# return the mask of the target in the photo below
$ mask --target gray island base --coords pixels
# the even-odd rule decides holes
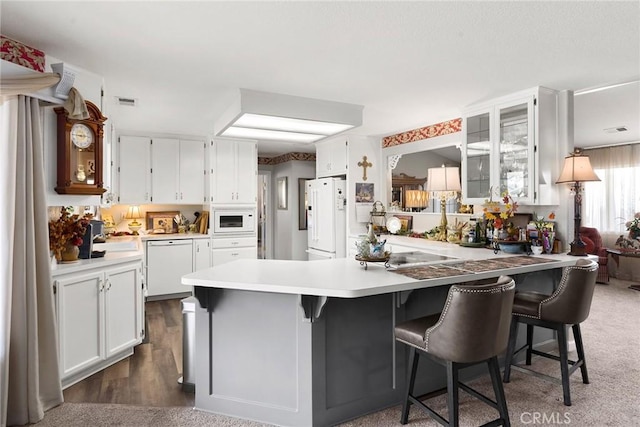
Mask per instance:
[[[277,425],[292,426],[327,426],[336,424],[401,403],[407,375],[406,347],[395,343],[393,329],[397,322],[442,311],[450,284],[489,280],[508,274],[516,280],[517,289],[549,292],[558,284],[563,267],[575,264],[576,257],[557,255],[539,264],[519,265],[507,261],[508,267],[490,271],[464,272],[455,276],[419,280],[387,270],[383,267],[365,270],[353,258],[316,261],[240,260],[184,276],[182,284],[193,285],[200,304],[196,309],[196,409]],[[420,366],[416,384],[417,395],[446,387],[445,369],[426,359]],[[478,365],[460,373],[463,380],[485,374],[484,366]],[[537,345],[551,343],[553,334],[535,335]],[[523,329],[519,344],[525,340]]]

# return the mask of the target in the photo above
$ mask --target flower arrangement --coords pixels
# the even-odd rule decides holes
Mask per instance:
[[[62,253],[68,245],[80,246],[83,242],[82,238],[85,233],[92,215],[88,213],[81,217],[77,214],[71,214],[73,207],[62,207],[60,217],[56,220],[49,221],[49,237],[50,249],[55,255],[57,260],[62,259]]]
[[[496,229],[501,229],[506,225],[504,221],[511,217],[513,217],[519,208],[518,204],[508,192],[503,192],[501,197],[504,204],[504,207],[498,202],[491,199],[485,201],[483,210],[485,218],[489,221],[493,221],[493,224]]]
[[[534,215],[536,219],[530,222],[535,226],[535,227],[539,234],[544,230],[547,229],[551,229],[553,225],[550,221],[554,220],[555,218],[555,214],[556,213],[552,212],[548,215],[548,220],[547,220],[543,217],[545,216],[539,217],[534,212]]]
[[[625,222],[626,230],[629,231],[629,237],[633,239],[636,238],[640,237],[640,212],[636,212],[632,220]]]

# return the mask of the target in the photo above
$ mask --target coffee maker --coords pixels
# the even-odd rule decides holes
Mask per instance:
[[[93,251],[93,243],[97,236],[98,238],[103,235],[103,229],[104,225],[103,221],[95,220],[91,220],[87,227],[85,233],[82,238],[83,243],[79,247],[79,253],[78,257],[81,259],[87,259],[105,255],[103,251],[98,253]]]

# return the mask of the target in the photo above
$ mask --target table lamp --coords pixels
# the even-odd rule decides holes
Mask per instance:
[[[140,211],[138,206],[130,206],[125,216],[125,219],[132,219],[133,221],[128,224],[128,228],[129,228],[133,235],[138,235],[138,232],[143,225],[136,220],[142,217],[141,216]]]
[[[407,190],[405,196],[405,207],[411,209],[416,208],[419,210],[426,208],[428,204],[428,196],[427,191],[421,190]]]
[[[580,256],[586,256],[586,244],[582,241],[580,236],[581,218],[582,194],[581,182],[600,181],[599,177],[594,173],[588,156],[582,154],[580,150],[576,150],[565,158],[563,168],[559,178],[555,183],[572,183],[571,191],[574,195],[574,240],[570,245],[570,251],[567,255]]]
[[[445,167],[444,164],[441,168],[428,168],[427,185],[427,191],[434,197],[439,197],[441,202],[441,217],[440,230],[435,239],[441,241],[447,241],[447,230],[446,203],[448,199],[457,198],[458,194],[461,190],[459,167]]]

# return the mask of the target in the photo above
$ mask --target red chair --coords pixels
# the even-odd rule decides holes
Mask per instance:
[[[598,256],[598,274],[595,282],[607,284],[609,283],[608,263],[608,254],[606,249],[603,245],[602,239],[599,232],[596,228],[586,227],[580,227],[580,235],[586,246],[586,252]]]

